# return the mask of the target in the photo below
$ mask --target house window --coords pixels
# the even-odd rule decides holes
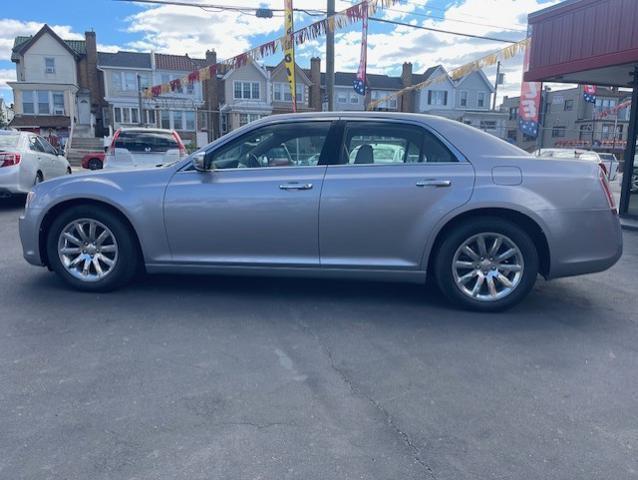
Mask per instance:
[[[239,117],[239,125],[240,127],[246,125],[248,122],[248,115],[246,114],[240,114]]]
[[[55,74],[55,58],[49,57],[44,58],[45,64],[45,73],[48,74]]]
[[[392,110],[397,108],[397,97],[393,97],[388,100],[382,102],[374,108],[376,110]],[[393,93],[388,91],[383,91],[373,90],[371,93],[371,99],[374,101],[379,100],[388,96]]]
[[[566,136],[566,127],[564,126],[554,126],[552,129],[552,137],[555,138],[562,138]]]
[[[430,90],[428,92],[428,105],[445,106],[447,105],[448,91]]]
[[[196,129],[195,120],[195,111],[186,111],[185,114],[185,130],[189,131],[193,131]]]
[[[279,82],[273,84],[273,97],[275,101],[279,101],[292,102],[292,97],[290,91],[290,87],[288,83]],[[303,102],[304,94],[304,85],[300,83],[296,83],[296,102],[299,103]]]
[[[139,112],[138,108],[132,108],[131,111],[131,117],[132,123],[139,123]]]
[[[38,107],[38,114],[42,115],[45,114],[49,114],[50,112],[49,95],[49,91],[37,91]]]
[[[339,103],[343,104],[347,103],[348,97],[347,99],[347,94],[344,92],[338,92],[337,97],[337,103]]]
[[[115,91],[121,91],[122,89],[122,80],[120,72],[113,72],[111,76],[112,84],[114,92]]]
[[[114,110],[114,119],[116,123],[121,123],[122,119],[122,117],[121,108],[117,107],[115,107]]]
[[[122,119],[123,123],[130,123],[131,120],[130,109],[126,108],[123,108],[122,111]]]
[[[34,103],[34,91],[26,90],[22,92],[22,109],[24,114],[35,114]]]
[[[234,81],[234,99],[251,99],[258,100],[260,97],[260,86],[259,82],[254,82]]]
[[[517,137],[517,130],[515,129],[511,129],[507,131],[507,136],[508,140],[515,142]]]
[[[590,125],[581,125],[579,131],[579,140],[587,140],[591,139],[592,131],[592,126]]]
[[[63,115],[65,114],[64,107],[64,94],[61,92],[54,92],[52,93],[53,101],[53,114],[56,115]]]
[[[137,91],[137,81],[136,74],[133,72],[125,72],[124,75],[124,89],[127,91]]]
[[[517,120],[518,116],[518,107],[510,107],[509,110],[509,120]]]
[[[226,133],[228,130],[228,114],[221,114],[220,123],[220,130],[222,134]]]
[[[160,116],[161,128],[167,129],[171,129],[170,122],[170,111],[166,110],[161,110],[160,112]]]
[[[483,130],[496,130],[496,121],[486,120],[481,120],[480,123],[480,129]]]
[[[461,107],[465,107],[467,106],[468,96],[468,92],[466,91],[461,91],[460,94],[460,105]]]
[[[173,128],[176,130],[183,130],[183,112],[181,111],[174,111],[172,112],[173,116]]]
[[[186,86],[186,93],[189,95],[193,95],[194,93],[194,83],[187,83]]]
[[[359,94],[358,94],[355,92],[351,92],[350,97],[350,103],[353,104],[359,104]]]
[[[155,111],[153,110],[146,110],[146,121],[148,125],[155,125],[156,123]]]
[[[573,99],[569,99],[564,101],[564,111],[573,111],[574,101]]]
[[[477,102],[477,106],[480,107],[485,107],[486,105],[486,98],[487,96],[485,92],[479,92],[478,95]]]

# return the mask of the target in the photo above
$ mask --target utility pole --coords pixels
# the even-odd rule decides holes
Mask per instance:
[[[627,135],[627,141],[624,156],[624,161],[621,196],[619,210],[621,215],[627,214],[629,210],[631,191],[631,185],[635,161],[636,147],[636,141],[638,133],[638,67],[635,67],[631,75],[633,76],[632,85],[632,100],[630,114],[630,118]]]
[[[329,28],[326,30],[326,91],[328,98],[328,111],[334,111],[334,30]],[[327,0],[327,13],[328,19],[335,14],[335,0]]]
[[[495,112],[496,108],[497,98],[498,86],[500,83],[500,73],[501,63],[499,60],[497,63],[496,76],[496,78],[494,88],[494,95],[492,108]]]
[[[141,79],[141,75],[137,73],[138,102],[139,109],[138,118],[138,124],[142,127],[144,123],[143,120],[143,113],[142,96]]]

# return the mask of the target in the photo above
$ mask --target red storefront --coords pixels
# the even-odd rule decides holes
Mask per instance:
[[[590,84],[623,87],[633,87],[638,84],[638,0],[569,0],[529,15],[528,20],[531,36],[531,51],[529,68],[525,75],[526,81]],[[620,210],[622,214],[638,215],[638,191],[632,193],[632,177],[637,180],[638,168],[634,171],[636,147],[636,138],[638,110],[638,88],[634,88],[624,169]]]

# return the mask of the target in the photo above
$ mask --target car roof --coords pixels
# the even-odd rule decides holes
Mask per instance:
[[[157,133],[165,133],[172,134],[174,130],[166,129],[155,128],[139,127],[121,127],[119,132],[124,132]]]

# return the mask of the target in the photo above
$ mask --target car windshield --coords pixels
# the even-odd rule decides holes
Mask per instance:
[[[599,156],[602,160],[614,160],[615,158],[616,157],[612,154],[600,153]]]
[[[8,148],[14,148],[18,146],[19,138],[20,138],[19,134],[5,134],[0,136],[0,151]]]
[[[114,147],[128,150],[135,153],[163,153],[169,150],[179,148],[177,140],[171,132],[151,131],[122,131],[115,140]]]

